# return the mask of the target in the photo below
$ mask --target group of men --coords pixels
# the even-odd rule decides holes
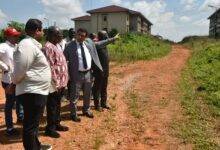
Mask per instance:
[[[9,27],[3,32],[6,39],[5,43],[0,44],[0,66],[3,72],[2,79],[2,85],[5,90],[6,100],[5,109],[6,133],[9,135],[19,135],[18,131],[13,126],[12,109],[16,101],[17,119],[18,122],[23,122],[23,145],[26,150],[37,150],[52,149],[51,145],[41,144],[38,139],[38,131],[40,119],[44,111],[45,105],[47,110],[47,125],[45,129],[45,134],[53,138],[59,138],[60,134],[56,131],[68,131],[68,127],[60,124],[61,120],[60,114],[61,106],[61,100],[67,88],[67,98],[70,102],[71,119],[75,122],[80,122],[81,120],[77,114],[77,102],[79,98],[81,89],[83,93],[83,106],[82,111],[83,115],[90,118],[94,117],[90,109],[91,92],[93,95],[95,110],[100,111],[111,108],[107,104],[107,88],[109,72],[109,58],[106,46],[119,38],[119,34],[110,39],[105,31],[98,32],[98,36],[93,38],[88,38],[88,34],[86,30],[81,28],[75,32],[70,28],[68,39],[63,40],[63,35],[61,30],[57,26],[52,26],[47,29],[46,36],[46,42],[43,47],[40,42],[43,36],[42,22],[37,19],[29,19],[25,26],[26,38],[22,40],[17,44],[20,34],[16,29]]]

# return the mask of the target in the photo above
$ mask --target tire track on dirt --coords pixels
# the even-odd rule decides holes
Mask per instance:
[[[126,65],[128,69],[122,67],[121,69],[116,68],[111,72],[120,73],[124,76],[123,81],[130,80],[128,85],[126,88],[122,88],[128,84],[123,84],[119,82],[120,96],[115,102],[118,107],[116,112],[115,119],[117,123],[118,132],[111,133],[111,135],[107,135],[106,138],[107,143],[101,146],[101,149],[156,149],[154,150],[163,149],[191,149],[191,145],[183,145],[180,140],[176,138],[169,132],[172,125],[172,121],[177,118],[181,117],[181,108],[177,90],[177,85],[181,74],[181,70],[183,69],[190,54],[189,51],[181,46],[173,46],[172,52],[167,56],[163,58],[146,62],[147,61],[142,61],[132,64]],[[131,90],[136,92],[138,97],[137,101],[141,102],[140,108],[143,118],[135,118],[129,113],[127,99],[123,99],[122,95],[126,95],[126,90]],[[117,87],[114,84],[113,87]],[[134,76],[136,76],[134,81]]]

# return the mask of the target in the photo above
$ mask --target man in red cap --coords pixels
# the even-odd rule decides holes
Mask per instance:
[[[5,90],[6,101],[5,106],[5,113],[6,131],[7,135],[11,136],[15,136],[18,135],[18,132],[13,126],[12,110],[15,102],[16,102],[16,109],[17,117],[17,121],[20,122],[23,120],[23,109],[20,103],[16,100],[15,93],[15,86],[12,82],[12,74],[14,66],[13,63],[13,54],[15,50],[16,44],[21,33],[16,30],[15,28],[9,27],[7,28],[6,28],[4,32],[4,36],[6,40],[6,42],[0,44],[0,67],[2,70],[2,86]]]

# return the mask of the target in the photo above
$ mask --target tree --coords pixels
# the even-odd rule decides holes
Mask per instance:
[[[8,23],[8,27],[12,27],[21,32],[24,32],[25,28],[25,24],[15,21],[11,21]]]
[[[26,24],[15,21],[11,21],[8,23],[8,27],[13,27],[14,28],[18,31],[22,33],[19,39],[19,41],[25,38],[25,25]]]
[[[3,30],[0,30],[0,43],[4,42],[3,34]]]

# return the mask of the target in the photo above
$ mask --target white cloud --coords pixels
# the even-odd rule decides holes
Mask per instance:
[[[205,19],[202,19],[194,21],[193,24],[194,26],[203,27],[209,27],[209,19],[208,21],[205,17]]]
[[[181,0],[180,2],[183,6],[184,4],[184,10],[188,10],[187,11],[194,9],[192,8],[195,8],[197,0]]]
[[[110,1],[114,4],[121,4],[122,2],[122,0],[112,0]]]
[[[174,20],[174,16],[175,16],[174,12],[172,12],[166,11],[166,9],[167,5],[165,1],[161,0],[157,0],[150,2],[146,2],[148,1],[140,0],[142,1],[137,1],[133,3],[129,2],[123,3],[122,5],[129,8],[130,9],[135,10],[140,12],[144,15],[153,23],[152,30],[152,34],[158,34],[164,37],[164,38],[168,38],[172,40],[175,40],[175,37],[177,33],[176,25],[177,26],[176,22]]]
[[[6,25],[8,20],[8,16],[0,9],[0,26],[1,28],[5,26]]]
[[[220,8],[220,0],[205,0],[203,4],[201,5],[200,10],[210,10],[209,5],[216,6],[214,7]]]
[[[73,21],[69,20],[72,18],[80,16],[84,14],[86,14],[85,13],[82,8],[82,2],[84,1],[76,0],[41,0],[41,2],[44,8],[44,14],[41,14],[37,16],[42,19],[44,18],[48,18],[44,21],[48,22],[49,19],[49,24],[52,25],[56,20],[56,24],[61,27],[64,28],[73,27]]]
[[[181,4],[193,4],[198,0],[181,0]]]
[[[180,16],[180,21],[183,22],[187,22],[191,21],[191,18],[187,16],[182,16],[181,18]]]

